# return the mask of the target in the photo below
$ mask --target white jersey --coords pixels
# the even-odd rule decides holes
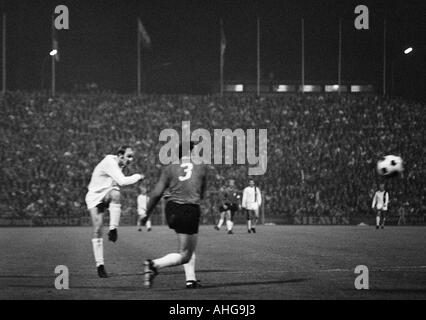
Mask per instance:
[[[140,194],[137,198],[137,207],[138,215],[145,216],[146,214],[147,206],[149,198],[147,195]]]
[[[259,188],[257,187],[250,187],[250,186],[245,188],[243,192],[242,203],[242,207],[248,210],[258,210],[262,202],[261,193]]]
[[[373,198],[372,207],[373,209],[382,210],[387,210],[388,205],[389,201],[389,195],[387,191],[376,191],[376,192]]]
[[[139,174],[135,174],[131,176],[124,176],[122,170],[118,164],[118,157],[114,155],[107,155],[94,169],[88,188],[88,192],[86,195],[86,202],[88,209],[95,208],[112,189],[119,189],[119,186],[123,186],[133,184],[140,180],[143,177]]]

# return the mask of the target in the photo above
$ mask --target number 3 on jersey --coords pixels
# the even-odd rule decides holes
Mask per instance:
[[[184,163],[180,165],[182,166],[180,167],[184,168],[185,176],[179,176],[179,180],[182,181],[184,181],[190,179],[192,175],[193,165],[192,163]]]

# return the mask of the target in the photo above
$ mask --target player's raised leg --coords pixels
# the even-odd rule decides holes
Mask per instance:
[[[121,214],[120,191],[115,189],[112,189],[108,195],[108,197],[110,200],[109,211],[110,215],[110,219],[108,237],[110,241],[115,242],[117,241],[118,236],[117,232],[117,228],[119,225],[120,218]]]
[[[184,266],[187,282],[192,281],[196,282],[195,275],[195,258],[191,261],[192,256],[194,253],[197,241],[197,234],[182,234],[178,233],[177,235],[178,239],[179,253],[171,253],[167,255],[157,259],[153,260],[147,260],[145,263],[145,287],[151,287],[153,280],[158,273],[159,269],[176,266],[184,264]]]
[[[103,237],[102,239],[103,233],[102,229],[103,227],[103,212],[99,212],[98,207],[90,208],[89,211],[92,219],[93,229],[93,236],[92,243],[95,260],[98,273],[99,277],[104,278],[108,277],[104,267],[103,243]]]

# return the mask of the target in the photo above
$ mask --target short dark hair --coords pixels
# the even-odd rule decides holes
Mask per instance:
[[[183,150],[182,143],[180,143],[179,146],[179,158],[180,160],[183,156]],[[195,145],[196,144],[192,141],[190,141],[190,152],[192,151]]]
[[[123,145],[119,147],[116,153],[116,155],[124,155],[127,149],[131,149],[133,148],[129,145]]]

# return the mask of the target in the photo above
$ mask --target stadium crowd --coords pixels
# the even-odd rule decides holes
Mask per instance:
[[[385,154],[401,155],[405,162],[405,171],[401,178],[385,180],[391,196],[390,210],[396,211],[404,203],[410,215],[424,215],[426,211],[425,155],[426,137],[424,104],[396,99],[386,99],[372,95],[345,95],[327,94],[285,95],[257,98],[245,95],[213,96],[161,95],[147,95],[140,97],[108,93],[76,94],[62,94],[52,99],[41,93],[9,92],[1,100],[0,116],[1,174],[0,217],[57,216],[86,216],[84,198],[93,168],[105,154],[111,154],[121,144],[134,145],[136,152],[136,162],[127,173],[143,172],[146,176],[145,184],[151,189],[160,172],[159,151],[164,142],[159,142],[159,135],[162,129],[173,128],[181,133],[182,121],[191,120],[191,131],[201,127],[213,133],[213,129],[268,129],[268,167],[265,175],[256,177],[256,181],[264,193],[266,215],[301,216],[305,215],[326,216],[357,215],[370,214],[372,196],[382,178],[377,175],[375,168],[377,160]],[[212,165],[212,177],[209,189],[212,195],[230,178],[234,178],[238,187],[242,189],[247,185],[247,165]],[[124,214],[135,212],[137,187],[126,187],[124,193]]]

